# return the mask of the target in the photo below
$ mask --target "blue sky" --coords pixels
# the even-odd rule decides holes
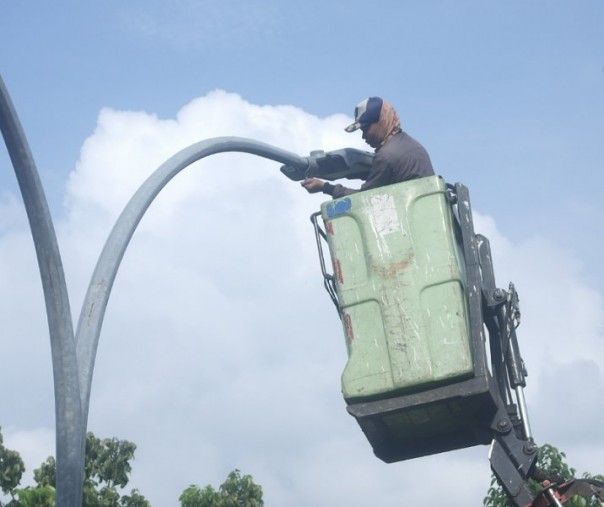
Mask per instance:
[[[601,141],[604,128],[602,6],[600,1],[569,2],[379,2],[369,10],[363,2],[265,2],[149,1],[62,2],[2,2],[2,43],[0,51],[3,73],[29,135],[32,148],[56,199],[60,199],[62,181],[77,159],[79,147],[92,130],[101,107],[149,111],[166,118],[193,97],[217,88],[235,92],[254,104],[292,104],[318,116],[350,111],[363,96],[382,95],[396,104],[409,131],[427,145],[438,171],[450,180],[462,180],[472,188],[477,206],[523,237],[540,229],[559,237],[570,249],[581,240],[574,225],[586,213],[600,213],[597,186],[590,182],[604,164]],[[588,253],[591,272],[599,257]]]
[[[150,171],[186,144],[218,135],[246,135],[305,155],[311,150],[363,145],[360,136],[342,133],[358,100],[379,94],[396,105],[406,130],[427,147],[437,172],[451,182],[461,181],[470,188],[474,208],[494,245],[496,274],[502,287],[513,278],[523,303],[529,372],[529,399],[537,411],[534,431],[575,458],[577,468],[597,472],[589,448],[604,448],[601,436],[589,442],[590,422],[598,420],[590,399],[576,395],[588,382],[595,397],[604,395],[604,364],[598,353],[604,334],[601,173],[604,168],[604,4],[600,1],[431,1],[321,2],[152,0],[87,2],[64,1],[46,2],[0,0],[0,71],[19,114],[48,194],[65,259],[74,315],[107,232],[130,195]],[[422,485],[432,470],[446,470],[455,459],[473,479],[471,498],[460,499],[460,506],[479,502],[489,483],[485,448],[388,467],[376,461],[340,402],[338,381],[344,350],[337,321],[320,281],[307,216],[321,202],[281,176],[276,165],[235,157],[215,161],[217,171],[193,171],[167,189],[125,259],[102,336],[91,410],[91,426],[99,435],[112,434],[137,442],[136,485],[158,505],[168,505],[190,482],[217,484],[236,466],[260,479],[272,504],[297,507],[341,497],[346,492],[320,480],[337,469],[366,478],[348,491],[348,505],[361,505],[402,474]],[[22,388],[5,399],[8,417],[0,422],[9,442],[31,449],[32,461],[52,447],[53,412],[49,357],[37,270],[12,168],[4,150],[0,150],[0,247],[4,309],[1,357],[34,355],[31,367],[14,363],[15,374],[23,376]],[[159,368],[174,390],[116,375],[116,362],[144,378],[158,374],[139,357],[140,348],[121,339],[124,328],[148,332],[147,360],[166,356],[165,334],[196,357],[196,333],[222,336],[263,364],[266,371],[248,370],[244,352],[226,361],[241,371],[232,386],[258,386],[275,393],[299,423],[277,414],[276,442],[270,442],[260,422],[245,431],[207,423],[202,403],[231,413],[197,376],[186,374],[176,352]],[[313,361],[312,396],[298,393],[306,411],[287,404],[306,353]],[[172,453],[177,453],[191,474],[169,472],[169,486],[158,492],[154,464]],[[557,414],[558,402],[543,387],[549,382],[571,391],[577,414]],[[422,493],[402,483],[379,500],[383,505],[397,505]],[[287,425],[299,442],[279,471],[270,460],[288,440]],[[209,464],[200,466],[176,437],[150,451],[159,436],[180,433]],[[237,271],[238,236],[245,243],[254,272]],[[251,321],[247,329],[232,321],[233,304]],[[284,333],[313,345],[274,345]],[[267,223],[288,230],[279,238],[267,233]],[[149,412],[157,418],[157,429],[145,427]],[[245,405],[245,389],[228,393]],[[167,417],[163,395],[175,402]],[[582,438],[561,428],[580,426]],[[259,343],[258,350],[247,350],[245,340]],[[232,228],[236,220],[247,223],[247,230]],[[178,230],[193,230],[196,237],[175,234]],[[191,217],[211,218],[205,227]],[[108,352],[118,345],[126,358]],[[277,207],[284,212],[278,219],[269,212]],[[229,353],[216,343],[210,351]],[[304,425],[323,436],[305,434]],[[38,347],[31,353],[31,335]]]

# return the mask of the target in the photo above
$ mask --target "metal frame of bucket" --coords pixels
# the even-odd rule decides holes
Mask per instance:
[[[388,463],[400,461],[477,445],[491,444],[490,460],[493,471],[505,484],[506,490],[517,506],[531,504],[532,495],[526,484],[537,457],[537,448],[532,440],[523,393],[526,372],[519,351],[515,330],[518,316],[517,295],[511,283],[509,292],[496,288],[489,244],[485,237],[475,234],[468,190],[463,184],[449,185],[449,200],[455,219],[455,235],[464,257],[470,341],[474,369],[471,377],[443,385],[432,386],[416,392],[408,392],[366,401],[347,400],[347,410],[358,422],[378,458]],[[321,243],[327,237],[317,222],[321,213],[314,213],[311,218],[315,229],[325,287],[340,313],[334,279],[326,270]]]

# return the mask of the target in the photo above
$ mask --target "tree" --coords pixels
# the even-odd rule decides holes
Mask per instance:
[[[253,482],[253,478],[249,475],[240,476],[240,470],[235,470],[230,473],[225,481],[216,492],[210,484],[202,489],[196,485],[189,486],[181,495],[179,499],[182,507],[264,507],[262,488]]]
[[[126,440],[96,438],[93,433],[88,433],[86,441],[84,490],[83,507],[150,507],[149,502],[136,490],[132,490],[130,495],[121,495],[119,491],[127,485],[131,471],[130,463],[134,456],[136,445]],[[3,493],[11,495],[11,500],[5,507],[55,507],[56,463],[54,457],[48,457],[34,473],[35,486],[18,488],[24,469],[23,462],[17,452],[5,449],[2,444],[2,437],[0,432],[0,483]]]
[[[86,441],[83,507],[150,507],[150,503],[135,489],[128,495],[122,495],[121,491],[128,483],[136,445],[126,440],[96,438],[93,433],[88,433]],[[0,430],[0,488],[5,495],[10,495],[10,500],[5,504],[0,500],[0,507],[55,507],[56,463],[54,457],[48,457],[34,472],[34,486],[19,487],[25,467],[19,453],[5,448]],[[240,470],[233,470],[216,491],[210,484],[203,489],[193,484],[183,491],[179,499],[181,507],[264,507],[262,488],[254,482],[250,475],[241,476]]]
[[[3,444],[3,439],[0,427],[0,488],[5,495],[9,494],[12,500],[7,505],[9,506],[14,505],[16,489],[20,482],[22,475],[25,470],[24,464],[18,452],[7,449]],[[2,506],[1,501],[0,506]]]
[[[134,458],[136,447],[135,443],[115,438],[98,440],[92,433],[88,433],[86,444],[85,476],[84,485],[84,507],[97,507],[126,505],[125,502],[132,506],[148,507],[151,505],[134,489],[131,496],[121,497],[117,490],[118,486],[121,490],[127,485],[131,471],[130,461]]]
[[[17,490],[18,502],[15,503],[16,506],[25,507],[55,507],[56,503],[56,499],[55,488],[49,485],[44,486],[28,487]]]
[[[556,478],[556,482],[561,482],[575,478],[576,470],[568,466],[565,461],[566,455],[553,446],[546,444],[539,448],[539,456],[536,466],[549,477]],[[483,507],[514,507],[512,502],[505,493],[495,477],[492,475],[490,487],[483,501]],[[567,507],[600,507],[599,501],[595,498],[589,499],[577,496],[573,496],[564,505]],[[536,481],[529,479],[528,484],[532,492],[536,494],[542,489],[542,485]],[[595,476],[585,473],[582,478],[591,478],[600,480],[604,480],[604,476],[600,475]]]
[[[208,485],[202,490],[198,485],[192,485],[186,488],[179,498],[182,507],[214,507],[218,505],[219,501],[218,492],[215,491],[212,486]]]

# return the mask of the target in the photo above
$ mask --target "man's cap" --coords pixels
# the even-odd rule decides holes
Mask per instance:
[[[370,125],[379,121],[381,111],[383,103],[382,99],[378,97],[370,97],[360,102],[355,108],[355,122],[345,128],[346,132],[353,132],[362,127]]]

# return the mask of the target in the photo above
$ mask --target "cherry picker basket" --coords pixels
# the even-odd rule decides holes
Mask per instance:
[[[343,325],[348,357],[342,376],[342,390],[349,412],[361,426],[377,457],[387,463],[492,442],[491,424],[498,408],[495,384],[488,367],[482,312],[482,277],[478,259],[478,240],[474,233],[468,193],[464,186],[448,187],[442,178],[434,176],[365,191],[324,203],[312,219],[315,227],[325,285],[337,308]],[[326,271],[322,244],[327,241],[334,274]],[[317,223],[320,215],[325,230]]]
[[[482,444],[490,444],[489,460],[493,472],[516,507],[561,506],[572,494],[604,498],[604,482],[590,479],[575,479],[560,485],[535,467],[539,451],[532,438],[524,394],[526,372],[515,331],[520,321],[517,292],[511,282],[507,291],[496,287],[489,241],[474,230],[468,189],[462,184],[448,185],[440,177],[434,176],[356,193],[324,203],[320,211],[312,215],[324,284],[341,318],[348,356],[342,376],[342,391],[349,413],[357,420],[378,458],[389,463]],[[527,484],[530,477],[544,484],[537,494]],[[328,247],[333,272],[327,272],[323,244]]]

